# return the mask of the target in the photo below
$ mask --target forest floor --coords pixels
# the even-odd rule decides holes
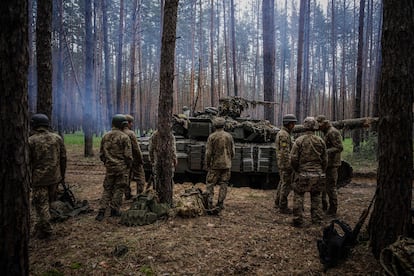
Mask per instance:
[[[53,224],[53,236],[48,240],[41,240],[31,237],[29,248],[31,275],[365,275],[380,274],[382,270],[378,261],[373,257],[367,242],[356,244],[346,261],[325,272],[318,255],[316,241],[322,237],[322,228],[330,222],[331,218],[326,218],[323,225],[311,225],[310,220],[310,196],[305,196],[305,225],[301,229],[291,226],[292,215],[281,214],[273,208],[275,190],[264,190],[230,187],[225,202],[225,208],[219,216],[203,216],[187,219],[178,217],[170,218],[146,226],[128,227],[118,224],[119,219],[107,217],[101,222],[94,220],[103,188],[104,168],[98,157],[84,158],[80,150],[68,150],[68,164],[66,179],[78,200],[87,200],[94,212],[83,214],[60,223]],[[353,227],[357,221],[363,209],[367,207],[374,193],[376,183],[374,178],[357,176],[353,178],[352,182],[338,191],[339,204],[338,217]],[[128,247],[128,252],[119,258],[112,253],[119,244]],[[175,184],[174,192],[178,193],[191,186],[191,183]],[[122,210],[128,209],[132,201],[123,202]],[[205,184],[197,183],[198,187],[205,191]],[[289,195],[289,206],[292,206],[293,198]],[[362,229],[362,235],[365,230],[366,222]]]

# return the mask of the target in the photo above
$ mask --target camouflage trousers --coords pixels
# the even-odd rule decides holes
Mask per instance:
[[[279,207],[281,209],[287,209],[288,207],[288,196],[289,194],[292,190],[292,172],[290,171],[280,171],[280,178],[279,185],[277,189],[275,204],[275,207]]]
[[[294,204],[293,209],[294,223],[299,224],[303,224],[304,197],[306,192],[310,192],[311,202],[311,215],[312,223],[317,223],[321,222],[322,218],[321,199],[321,191],[325,184],[325,175],[321,173],[309,172],[303,172],[301,173],[295,173],[293,184],[292,184],[294,192]]]
[[[230,169],[210,169],[207,174],[206,179],[206,190],[208,197],[208,208],[212,208],[213,206],[214,190],[214,186],[216,185],[220,185],[219,193],[218,198],[218,205],[222,205],[223,204],[227,194],[227,188],[231,175]]]
[[[50,195],[53,191],[54,185],[48,186],[33,187],[32,192],[32,203],[36,214],[35,227],[35,232],[39,234],[52,234],[52,228],[50,223],[49,200]]]
[[[145,181],[145,174],[144,169],[142,164],[137,165],[139,164],[133,166],[135,167],[131,170],[130,177],[129,185],[126,187],[125,194],[131,194],[131,181],[135,181],[137,186],[135,187],[137,188],[136,191],[137,195],[142,193],[144,191],[146,182]]]
[[[104,181],[103,185],[104,189],[100,202],[100,209],[105,209],[108,207],[115,210],[119,211],[122,204],[122,200],[124,192],[128,185],[129,177],[129,172],[127,169],[124,174],[119,172],[115,173],[107,171]]]
[[[328,211],[334,214],[337,212],[338,203],[337,194],[337,187],[338,171],[338,167],[328,167],[326,170],[326,183],[324,189],[322,193],[322,203],[323,209],[328,209]],[[328,196],[329,204],[329,210],[328,207],[328,202],[326,196]]]

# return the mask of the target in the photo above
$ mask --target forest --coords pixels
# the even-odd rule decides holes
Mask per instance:
[[[285,113],[294,113],[300,121],[307,116],[324,114],[331,120],[378,116],[376,154],[378,165],[375,171],[376,179],[361,184],[357,180],[340,194],[341,200],[350,204],[341,211],[344,218],[354,223],[371,197],[375,195],[366,230],[368,244],[357,247],[353,256],[354,266],[333,270],[331,275],[379,273],[380,252],[403,236],[412,236],[413,133],[414,69],[414,2],[410,0],[302,0],[294,1],[254,0],[193,0],[113,1],[6,0],[0,2],[0,97],[0,222],[0,272],[5,275],[43,274],[48,269],[59,269],[67,274],[122,274],[127,267],[140,271],[137,275],[170,274],[264,275],[268,273],[297,274],[321,274],[318,257],[312,246],[321,229],[313,225],[304,231],[292,231],[287,218],[275,213],[268,204],[272,199],[272,192],[234,189],[222,218],[201,217],[193,221],[174,219],[143,229],[119,228],[116,222],[109,220],[98,226],[91,222],[93,214],[55,226],[59,234],[50,243],[30,239],[30,193],[31,177],[28,143],[30,114],[43,113],[52,118],[53,128],[63,136],[67,133],[81,132],[84,137],[83,149],[71,148],[68,178],[75,183],[78,193],[90,199],[92,206],[97,206],[96,187],[102,188],[103,167],[94,153],[93,139],[110,129],[110,118],[116,113],[129,113],[136,118],[137,133],[158,127],[162,143],[159,155],[161,169],[171,154],[171,144],[168,140],[172,113],[179,113],[187,105],[193,113],[218,104],[219,99],[230,96],[271,103],[248,111],[243,116],[264,119],[277,126]],[[108,251],[127,238],[132,253],[120,261]],[[353,147],[357,148],[362,137],[354,131]],[[166,169],[164,183],[171,183],[171,171]],[[216,270],[211,270],[211,264],[217,264]],[[89,181],[87,186],[76,181]],[[141,245],[146,255],[136,247]]]
[[[280,125],[284,113],[295,113],[300,120],[309,115],[325,114],[333,120],[377,115],[377,91],[380,64],[381,0],[293,1],[273,1],[251,0],[236,1],[204,0],[180,1],[178,8],[174,76],[174,113],[180,113],[183,106],[189,106],[192,112],[200,111],[209,106],[217,106],[220,98],[231,96],[239,96],[251,100],[274,102],[269,113],[260,106],[244,114],[260,119],[267,118],[273,125]],[[109,128],[109,118],[116,113],[129,113],[138,119],[136,127],[142,131],[151,128],[156,128],[160,79],[159,73],[163,8],[163,1],[91,1],[91,10],[85,14],[85,1],[53,1],[51,36],[53,76],[52,97],[54,125],[61,132],[82,129],[82,114],[86,112],[93,121],[93,133],[100,133]],[[29,61],[29,107],[32,112],[36,111],[37,87],[44,78],[37,80],[36,30],[41,30],[41,26],[36,26],[42,19],[36,1],[29,1]],[[89,29],[85,26],[86,21],[90,22]]]

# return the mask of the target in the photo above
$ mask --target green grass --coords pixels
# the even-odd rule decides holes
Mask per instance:
[[[374,170],[378,167],[378,162],[376,159],[376,152],[375,147],[377,143],[376,137],[371,137],[366,141],[362,142],[360,148],[360,152],[356,153],[353,152],[352,138],[346,138],[343,142],[344,149],[342,153],[342,159],[350,163],[354,170],[363,170],[365,171],[370,170]]]
[[[76,132],[68,134],[64,134],[64,137],[65,145],[76,146],[83,146],[84,144],[84,136],[83,132],[77,131],[79,132]],[[95,136],[94,134],[93,139],[93,146],[95,147],[99,147],[101,141],[101,137]]]

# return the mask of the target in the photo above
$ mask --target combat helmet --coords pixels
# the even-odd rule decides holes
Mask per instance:
[[[306,129],[304,130],[313,131],[317,128],[317,124],[316,121],[314,117],[306,117],[303,122],[303,127]]]
[[[223,128],[225,124],[225,119],[222,117],[216,117],[213,121],[213,126],[216,128]]]
[[[30,122],[33,128],[36,128],[42,126],[49,127],[49,119],[47,115],[40,113],[36,113],[38,114],[34,114],[31,118],[31,122]]]
[[[132,115],[126,114],[125,113],[125,117],[128,122],[134,122],[134,117]]]
[[[293,114],[287,114],[283,116],[282,121],[284,125],[289,123],[292,122],[296,123],[297,121],[297,119],[295,115]]]
[[[127,125],[128,123],[127,119],[126,119],[125,115],[121,114],[117,114],[113,116],[112,121],[112,125],[117,128],[121,129],[122,127]]]

